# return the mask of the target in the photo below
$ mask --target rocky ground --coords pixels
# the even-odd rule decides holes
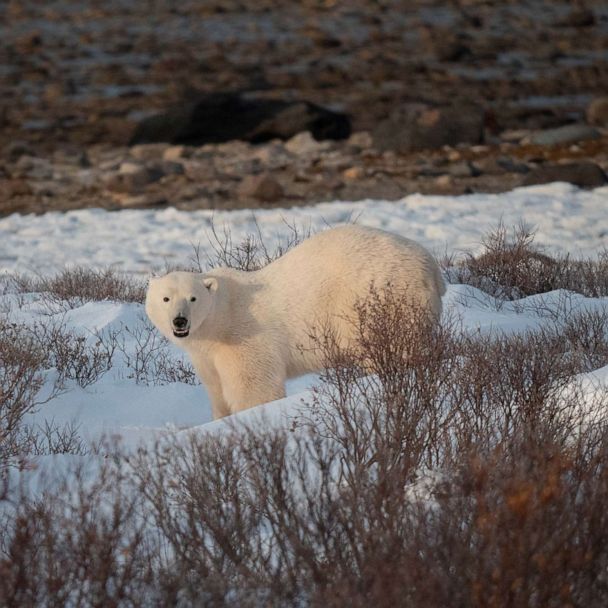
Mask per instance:
[[[608,5],[602,0],[582,2],[518,0],[307,1],[283,4],[275,0],[220,0],[204,2],[111,2],[60,0],[42,3],[29,0],[6,3],[0,31],[0,214],[98,206],[112,209],[169,204],[188,209],[294,205],[334,199],[397,198],[414,191],[444,193],[507,190],[519,185],[564,179],[588,188],[607,182],[608,157]],[[305,100],[350,116],[353,135],[340,141],[315,141],[308,132],[255,145],[241,140],[190,146],[162,143],[128,146],[139,122],[156,113],[211,93],[241,90],[260,100]]]

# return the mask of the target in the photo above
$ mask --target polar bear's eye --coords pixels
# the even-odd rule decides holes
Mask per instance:
[[[196,297],[192,296],[190,299],[191,302],[195,302],[196,301]]]
[[[169,301],[169,297],[164,297],[163,300],[164,302],[168,302]]]

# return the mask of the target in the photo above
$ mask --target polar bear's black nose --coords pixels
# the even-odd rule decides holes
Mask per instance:
[[[173,324],[176,329],[183,329],[187,326],[188,322],[187,318],[180,316],[177,317],[173,319]]]

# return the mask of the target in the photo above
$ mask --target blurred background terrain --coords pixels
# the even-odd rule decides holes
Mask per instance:
[[[577,2],[561,0],[326,0],[285,3],[274,0],[161,1],[21,0],[2,3],[0,24],[0,214],[97,206],[112,209],[173,205],[184,209],[298,205],[324,200],[374,198],[396,199],[412,192],[452,193],[505,191],[521,185],[561,180],[592,188],[605,183],[608,166],[608,5],[604,0]]]

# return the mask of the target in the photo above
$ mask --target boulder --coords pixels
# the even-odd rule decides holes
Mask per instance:
[[[586,114],[587,122],[590,124],[602,127],[608,127],[608,97],[601,97],[593,100],[588,106]]]
[[[306,101],[289,101],[251,98],[237,93],[219,93],[206,96],[192,103],[182,105],[144,119],[137,127],[130,141],[130,145],[158,142],[168,142],[172,144],[199,145],[237,140],[259,143],[277,138],[286,140],[303,131],[309,131],[316,140],[349,138],[351,130],[350,119],[343,113],[335,112]]]
[[[132,146],[129,152],[132,157],[138,160],[143,161],[157,160],[163,156],[168,147],[166,144],[160,143],[162,144],[156,144],[138,145]]]
[[[35,152],[33,148],[26,142],[18,140],[13,141],[3,148],[3,154],[7,157],[10,162],[14,162],[18,160],[21,156],[34,156]]]
[[[322,151],[327,149],[330,144],[327,142],[321,142],[314,139],[309,132],[301,132],[288,140],[284,147],[290,153],[297,156],[317,155]]]
[[[33,194],[33,190],[26,180],[19,178],[15,178],[11,179],[0,179],[0,200],[6,200],[18,196],[25,196]],[[0,213],[5,211],[0,204]]]
[[[372,134],[375,147],[381,151],[390,150],[401,153],[405,153],[427,149],[436,149],[447,145],[451,147],[461,143],[476,144],[483,142],[484,130],[484,112],[478,107],[443,107],[408,110],[381,122]]]
[[[176,146],[171,146],[165,149],[163,153],[163,160],[175,162],[183,159],[189,157],[189,149],[182,145],[174,145]]]
[[[544,146],[565,145],[578,142],[578,141],[595,140],[601,138],[601,133],[596,129],[584,124],[573,124],[540,131],[533,134],[529,137],[529,143]]]
[[[38,180],[50,180],[53,176],[53,165],[48,159],[25,155],[21,155],[14,165],[15,171],[15,177],[22,177],[26,176],[31,179]]]
[[[130,162],[125,162],[120,165],[118,173],[109,176],[104,180],[107,188],[112,191],[129,194],[138,194],[142,192],[146,186],[160,179],[164,175],[158,168],[147,167]]]
[[[473,163],[469,161],[465,160],[451,164],[448,169],[448,173],[453,177],[459,178],[478,177],[481,173],[480,168]]]
[[[273,177],[265,173],[257,175],[249,175],[245,177],[239,186],[238,191],[239,195],[244,198],[252,198],[264,202],[276,202],[284,197],[284,191],[281,185]]]
[[[558,181],[571,183],[581,188],[593,188],[602,186],[608,183],[608,178],[603,170],[597,164],[590,162],[578,162],[566,164],[548,164],[532,169],[525,177],[523,181],[523,185],[533,185],[549,183]]]

